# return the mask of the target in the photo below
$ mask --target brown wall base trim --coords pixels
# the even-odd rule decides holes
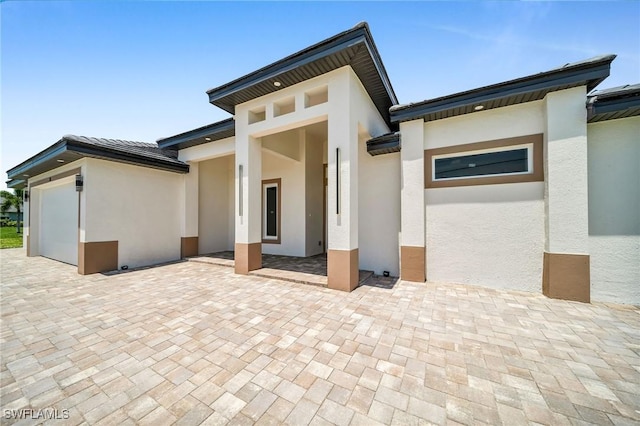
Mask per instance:
[[[78,273],[84,275],[115,270],[118,270],[118,241],[107,241],[103,242],[80,242],[78,249]]]
[[[262,260],[261,243],[235,243],[235,273],[245,275],[254,270],[262,268]]]
[[[543,263],[543,294],[551,298],[569,300],[590,303],[590,259],[589,255],[550,253],[545,252]]]
[[[195,256],[199,254],[198,244],[199,244],[198,236],[193,237],[181,237],[181,258],[187,258],[185,257]]]
[[[359,252],[357,248],[352,250],[328,250],[327,255],[327,265],[328,287],[332,289],[350,292],[354,290],[358,285],[359,279]]]
[[[426,261],[425,252],[426,251],[425,247],[411,246],[401,246],[401,269],[400,274],[402,280],[414,282],[425,282],[426,278],[426,269],[425,265]]]
[[[26,238],[26,256],[29,257],[33,257],[31,253],[30,240],[30,235],[27,235]]]

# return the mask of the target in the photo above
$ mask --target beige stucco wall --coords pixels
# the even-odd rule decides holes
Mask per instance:
[[[198,236],[199,254],[205,254],[228,250],[234,245],[230,243],[228,229],[231,211],[229,191],[233,189],[229,180],[229,170],[233,171],[233,156],[226,156],[200,162],[199,167],[198,222]]]
[[[587,129],[588,141],[589,241],[591,276],[591,294],[592,300],[640,305],[640,116],[589,124]]]
[[[541,292],[542,266],[545,234],[544,221],[544,184],[540,182],[425,189],[427,281],[452,282],[536,292]],[[542,133],[544,129],[543,103],[539,101],[424,123],[424,149],[428,149]]]
[[[305,215],[306,219],[305,234],[305,256],[311,256],[323,253],[324,234],[323,231],[323,208],[324,186],[323,178],[324,174],[324,165],[322,161],[324,150],[323,140],[312,138],[309,134],[305,135],[304,151],[305,173]]]
[[[374,156],[369,155],[366,150],[366,141],[362,140],[359,146],[359,206],[360,214],[358,223],[359,229],[359,264],[360,269],[373,271],[381,275],[385,270],[390,272],[392,276],[399,276],[399,243],[400,221],[400,154],[396,153]]]
[[[185,175],[176,173],[94,159],[86,159],[86,168],[84,174],[84,189],[81,204],[81,242],[118,241],[118,267],[125,265],[132,267],[142,266],[180,259],[180,241],[184,210],[184,203],[176,200],[184,199],[184,183]]]
[[[309,256],[322,253],[323,205],[323,168],[322,159],[323,141],[308,135],[304,129],[296,129],[262,138],[263,147],[262,154],[262,180],[281,179],[281,227],[280,244],[262,243],[262,253],[297,256]]]

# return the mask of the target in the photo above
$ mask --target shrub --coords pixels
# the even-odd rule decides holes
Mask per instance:
[[[2,218],[4,219],[0,219],[0,227],[16,227],[17,223],[17,221],[8,219],[6,218]],[[21,228],[23,224],[23,223],[21,220]]]

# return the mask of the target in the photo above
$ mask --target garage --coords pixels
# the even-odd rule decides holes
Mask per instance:
[[[78,192],[76,192],[74,176],[72,176],[39,188],[40,194],[39,235],[39,251],[42,256],[74,265],[78,265]]]

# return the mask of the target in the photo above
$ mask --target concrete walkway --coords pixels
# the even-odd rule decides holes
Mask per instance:
[[[640,317],[639,308],[548,300],[544,296],[448,284],[372,283],[347,294],[323,288],[251,276],[237,276],[227,267],[185,262],[113,275],[78,276],[74,267],[42,258],[25,258],[20,249],[1,250],[1,400],[3,424],[15,423],[15,416],[49,413],[21,409],[57,409],[61,418],[53,424],[281,424],[495,424],[636,424],[640,423]],[[23,424],[42,423],[43,418]]]

